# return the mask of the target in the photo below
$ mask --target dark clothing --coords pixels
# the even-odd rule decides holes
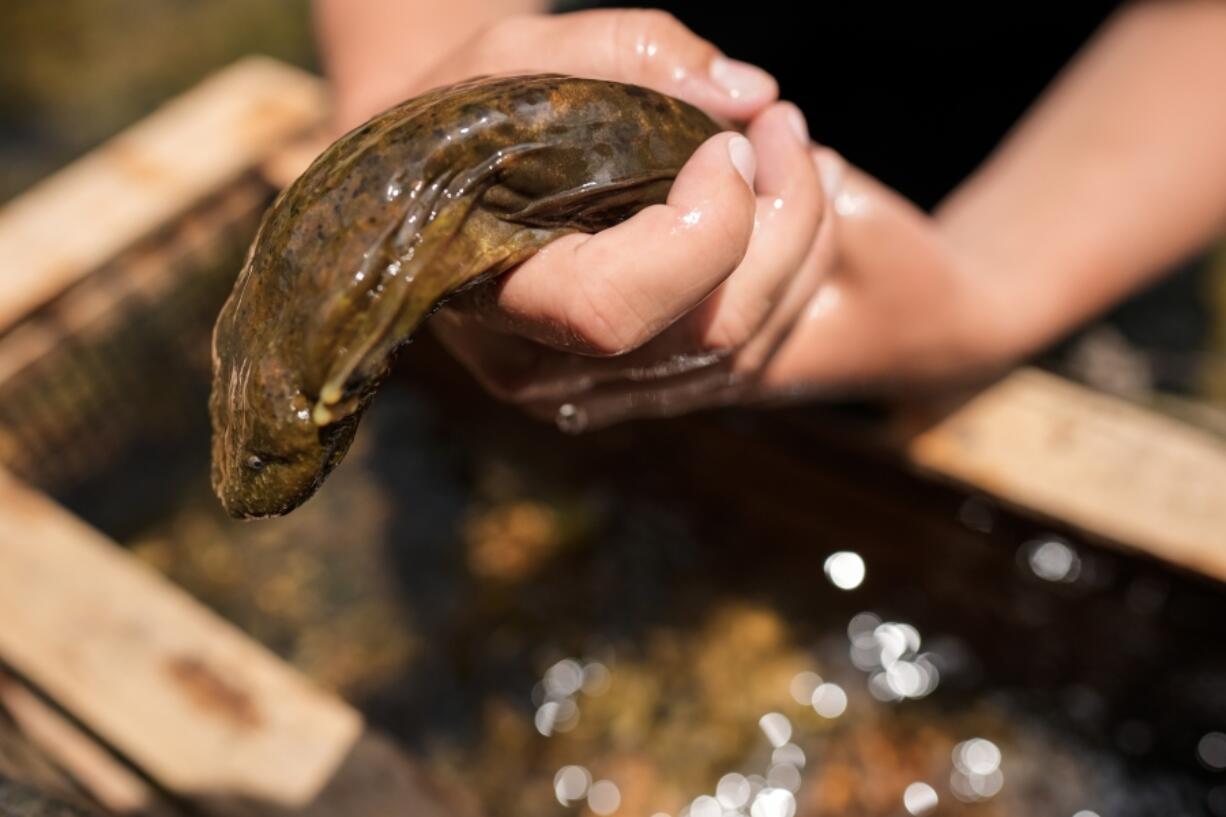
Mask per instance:
[[[799,104],[807,116],[814,139],[834,147],[853,162],[927,209],[932,207],[980,163],[1108,15],[1116,3],[1090,0],[1062,4],[996,3],[959,4],[834,2],[814,3],[750,2],[743,13],[720,13],[718,4],[697,0],[657,4],[733,57],[762,66],[780,79],[782,96]],[[801,11],[817,23],[800,23]],[[620,3],[582,4],[616,6]]]

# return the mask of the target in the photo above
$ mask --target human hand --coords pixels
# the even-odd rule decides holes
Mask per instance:
[[[926,214],[828,149],[813,147],[803,156],[815,173],[798,173],[794,161],[781,162],[775,150],[787,155],[787,145],[764,138],[780,104],[763,115],[748,129],[759,155],[759,222],[744,262],[714,295],[669,329],[619,355],[597,357],[566,353],[483,327],[466,314],[444,311],[437,327],[439,335],[492,392],[572,431],[590,429],[638,417],[669,416],[715,405],[886,392],[981,376],[1025,351],[1006,288],[965,257]],[[815,202],[801,194],[805,212],[817,212],[820,223],[802,259],[793,250],[779,289],[747,298],[756,264],[779,247],[770,229],[763,231],[762,204],[773,214],[772,177],[800,179],[816,188]],[[799,192],[792,186],[783,199],[786,208]],[[759,311],[747,316],[744,303],[756,303]]]
[[[731,122],[746,121],[777,98],[777,82],[764,70],[727,57],[665,12],[634,9],[588,11],[559,15],[514,14],[488,23],[463,39],[460,45],[420,67],[412,54],[396,48],[372,49],[367,44],[380,39],[381,32],[344,30],[357,24],[343,5],[321,7],[321,38],[334,89],[337,124],[342,129],[350,128],[397,102],[430,89],[481,75],[552,72],[638,84],[689,102],[714,116]],[[378,24],[374,19],[359,22],[369,29]],[[424,32],[404,21],[420,39]]]
[[[558,71],[640,84],[682,98],[727,121],[755,118],[746,138],[722,133],[700,148],[676,179],[669,201],[597,236],[570,236],[555,243],[477,297],[461,299],[466,308],[451,307],[433,323],[453,351],[497,391],[515,391],[520,371],[481,350],[486,347],[504,354],[517,347],[530,355],[552,351],[561,379],[588,377],[582,370],[592,356],[620,359],[606,368],[673,372],[704,365],[759,337],[785,289],[793,313],[817,282],[813,275],[796,275],[814,240],[820,219],[820,192],[815,169],[807,157],[808,137],[803,117],[793,105],[774,102],[775,82],[761,70],[729,60],[666,14],[642,11],[604,11],[552,17],[514,17],[489,27],[394,95],[398,96],[481,74],[521,71]],[[754,147],[771,156],[757,171],[757,193],[748,186],[755,174]],[[388,93],[366,88],[368,98]],[[777,314],[771,331],[785,323]],[[634,356],[624,353],[647,346]]]
[[[960,269],[925,216],[825,151],[811,150],[799,110],[774,99],[774,81],[747,65],[728,68],[716,49],[659,12],[618,11],[509,19],[488,28],[407,85],[392,76],[380,78],[385,96],[398,81],[397,97],[477,74],[548,70],[635,82],[688,100],[725,119],[753,119],[746,133],[758,159],[753,194],[736,173],[728,150],[736,145],[742,172],[755,162],[743,142],[725,133],[703,146],[679,176],[668,202],[597,236],[570,236],[555,243],[501,280],[442,311],[433,322],[437,335],[491,391],[574,428],[597,426],[634,416],[676,413],[705,405],[808,392],[825,393],[936,372],[942,359],[963,360],[962,341],[948,337],[962,322],[937,320]],[[739,86],[721,86],[712,76],[738,76]],[[846,213],[823,218],[823,212],[839,202]],[[823,190],[817,167],[824,163],[827,185]]]

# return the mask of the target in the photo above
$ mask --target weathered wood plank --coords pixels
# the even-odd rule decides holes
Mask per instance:
[[[29,489],[7,474],[0,474],[0,653],[15,668],[158,781],[180,793],[220,793],[289,806],[306,804],[321,790],[355,744],[363,729],[360,717],[342,702],[317,690],[276,658],[40,493]]]
[[[78,161],[39,184],[0,211],[0,256],[4,259],[0,281],[0,332],[141,238],[151,233],[242,173],[258,165],[287,140],[320,123],[328,110],[322,81],[312,75],[268,58],[247,58],[218,73]]]
[[[262,178],[272,187],[279,189],[287,187],[308,168],[312,161],[324,151],[331,143],[330,135],[321,128],[288,143],[262,163],[259,170]]]
[[[438,805],[441,795],[430,790],[411,760],[366,728],[360,716],[344,702],[317,689],[281,661],[42,494],[0,472],[0,656],[161,785],[211,814],[278,814],[451,815],[467,812],[463,804]]]
[[[905,443],[906,457],[923,471],[982,490],[1022,509],[1049,517],[1204,574],[1226,581],[1226,442],[1215,435],[1034,369],[1021,369],[986,389]]]
[[[0,671],[0,708],[6,711],[28,739],[64,770],[87,792],[110,813],[146,817],[177,817],[182,813],[166,802],[143,780],[51,706],[14,678]]]

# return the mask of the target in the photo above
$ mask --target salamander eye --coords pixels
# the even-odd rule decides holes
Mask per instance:
[[[265,459],[255,454],[250,454],[244,462],[245,467],[249,470],[257,473],[263,470],[266,465]]]

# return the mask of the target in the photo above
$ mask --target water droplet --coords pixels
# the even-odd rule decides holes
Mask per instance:
[[[558,408],[555,418],[555,425],[560,431],[570,434],[580,434],[587,428],[588,420],[586,412],[581,408],[569,403],[565,403]]]

